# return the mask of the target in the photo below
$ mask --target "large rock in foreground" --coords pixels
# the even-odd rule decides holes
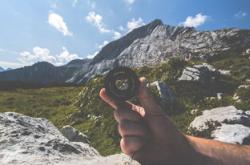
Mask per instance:
[[[120,164],[137,164],[136,162],[132,162],[129,158],[122,154],[113,155],[108,157],[104,157],[100,156],[98,152],[92,147],[89,144],[80,142],[72,142],[65,138],[52,123],[45,119],[39,118],[34,118],[11,112],[7,112],[5,113],[0,113],[0,164],[3,165],[11,164],[16,165],[26,165],[30,164],[34,165],[49,164],[61,164],[88,165],[101,164],[105,165]]]
[[[201,134],[205,131],[211,131],[211,135],[210,133],[211,138],[221,141],[230,143],[239,144],[249,144],[250,134],[250,111],[245,111],[239,110],[233,106],[228,106],[226,107],[220,107],[209,110],[207,110],[203,111],[202,115],[201,115],[197,117],[191,122],[190,126],[190,130],[194,130]]]

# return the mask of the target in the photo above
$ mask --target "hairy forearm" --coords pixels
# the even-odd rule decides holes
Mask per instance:
[[[209,164],[214,165],[212,164],[218,165],[216,164],[225,165],[249,165],[250,163],[250,146],[238,145],[231,144],[220,142],[215,140],[211,140],[200,138],[190,136],[186,136],[189,141],[191,145],[195,150],[197,154],[201,156],[203,160],[203,164]]]

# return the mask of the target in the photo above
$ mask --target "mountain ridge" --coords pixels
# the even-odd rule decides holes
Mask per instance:
[[[205,61],[217,55],[222,55],[227,53],[242,54],[250,47],[250,30],[233,28],[221,29],[210,31],[197,31],[194,27],[189,27],[165,25],[161,20],[157,19],[148,24],[135,29],[119,39],[111,42],[104,46],[98,54],[92,59],[74,60],[63,66],[58,67],[54,67],[47,65],[48,70],[40,68],[40,72],[34,74],[40,78],[36,78],[33,73],[37,68],[35,64],[31,66],[0,73],[0,81],[23,81],[42,82],[42,84],[49,84],[53,83],[66,84],[80,84],[84,83],[98,74],[104,74],[109,70],[118,65],[124,65],[130,67],[141,67],[145,66],[156,65],[173,57],[177,57],[182,59],[189,58],[200,59]],[[19,75],[25,75],[22,77]]]

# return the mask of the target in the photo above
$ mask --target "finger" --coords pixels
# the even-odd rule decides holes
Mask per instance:
[[[118,107],[116,103],[113,99],[108,96],[107,95],[105,91],[105,88],[102,88],[99,93],[99,95],[103,101],[104,101],[112,107],[112,108],[117,109],[117,107]]]
[[[144,116],[145,113],[143,108],[132,103],[128,101],[121,103],[120,101],[119,104],[113,99],[106,94],[105,88],[102,88],[100,91],[99,96],[100,94],[101,99],[111,106],[112,108],[117,109],[119,108],[117,107],[120,107],[130,109],[134,111],[139,113],[142,116]]]
[[[132,109],[128,109],[120,107],[115,111],[114,112],[114,116],[117,122],[119,122],[119,123],[124,120],[128,120],[132,121],[137,122],[143,119],[142,118],[137,112],[133,111],[130,110]]]
[[[122,137],[131,136],[138,136],[142,137],[146,139],[149,135],[149,134],[145,126],[138,122],[128,121],[129,120],[124,120],[119,123],[118,128],[119,133]]]
[[[143,139],[143,138],[132,136],[127,136],[129,137],[124,137],[121,139],[120,144],[122,152],[130,156],[132,156],[143,147],[145,143]]]
[[[159,105],[157,104],[152,96],[149,91],[147,87],[147,82],[145,77],[141,77],[140,80],[140,85],[138,93],[138,98],[144,109],[145,109],[146,113],[151,114],[161,114],[159,115],[163,114],[163,113]]]
[[[147,87],[146,86],[146,80],[143,76],[141,79],[140,77],[140,85],[138,93],[138,97],[141,104],[144,109],[145,113],[144,119],[148,125],[149,129],[150,129],[151,133],[159,139],[164,140],[167,138],[172,138],[172,136],[176,135],[177,130],[166,115],[162,110],[160,106],[156,103],[154,99],[149,92]]]

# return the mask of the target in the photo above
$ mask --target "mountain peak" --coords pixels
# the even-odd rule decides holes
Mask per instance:
[[[38,62],[32,65],[32,66],[39,67],[54,67],[54,65],[48,62],[44,61],[40,62]]]
[[[160,19],[156,19],[154,20],[148,24],[146,25],[151,26],[149,25],[153,26],[152,25],[156,26],[160,25],[164,25],[162,21]]]
[[[5,69],[1,67],[0,68],[0,72],[4,71]]]

